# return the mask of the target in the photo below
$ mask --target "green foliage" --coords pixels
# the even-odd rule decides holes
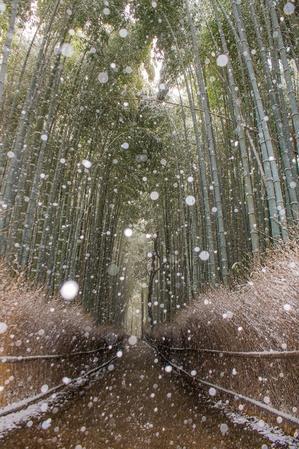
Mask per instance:
[[[4,143],[1,152],[5,218],[0,227],[6,231],[8,259],[23,268],[38,282],[47,283],[49,293],[57,291],[65,278],[76,277],[82,287],[82,300],[100,321],[111,320],[127,298],[119,299],[118,291],[124,292],[118,278],[108,274],[112,260],[122,269],[126,262],[129,245],[123,234],[124,227],[135,226],[141,233],[148,232],[157,246],[162,263],[157,272],[157,290],[166,309],[157,314],[157,320],[169,316],[191,296],[191,291],[208,282],[215,284],[226,278],[224,264],[230,266],[252,250],[252,215],[264,245],[272,237],[269,225],[275,221],[269,209],[263,170],[279,160],[274,194],[282,182],[288,217],[292,216],[285,178],[296,167],[284,168],[286,153],[295,154],[293,146],[284,153],[279,145],[279,124],[274,116],[259,45],[248,6],[242,1],[240,12],[245,28],[252,65],[248,71],[230,0],[221,0],[222,10],[215,9],[220,1],[190,2],[191,18],[187,17],[184,0],[111,0],[108,5],[102,0],[66,0],[62,1],[38,0],[36,12],[30,2],[22,0],[12,50],[5,79],[5,96],[3,105]],[[275,73],[275,66],[270,72],[275,98],[284,114],[283,125],[288,144],[293,143],[292,121],[296,114],[289,114],[290,92],[276,81],[289,72]],[[217,57],[223,53],[218,19],[222,24],[234,80],[230,76],[226,65],[219,67]],[[274,54],[265,24],[265,12],[256,1],[257,16],[268,55]],[[0,19],[4,41],[10,11],[8,7]],[[282,24],[283,37],[293,49],[293,35],[288,37],[289,21]],[[268,119],[271,133],[266,143],[260,141]],[[201,261],[197,250],[209,250],[209,261]],[[265,157],[265,145],[273,145],[275,157]],[[29,27],[31,22],[39,27],[33,43]],[[223,246],[227,249],[228,261],[222,261]],[[260,120],[259,115],[269,110],[267,120]],[[280,204],[276,211],[279,217],[284,209]],[[186,197],[194,198],[195,204],[189,205]],[[133,291],[132,282],[128,284],[128,293]],[[255,75],[257,87],[252,81],[252,71]],[[255,205],[249,216],[249,204]]]

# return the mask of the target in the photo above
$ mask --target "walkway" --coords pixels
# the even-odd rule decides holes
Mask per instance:
[[[271,447],[270,443],[254,432],[235,425],[218,410],[208,405],[206,400],[187,386],[183,386],[182,381],[173,373],[166,373],[150,348],[143,343],[126,349],[124,355],[117,363],[114,369],[66,403],[61,409],[46,413],[40,421],[30,422],[30,426],[16,431],[1,443],[3,449],[156,449],[265,449]],[[49,429],[43,429],[41,424],[48,421]]]

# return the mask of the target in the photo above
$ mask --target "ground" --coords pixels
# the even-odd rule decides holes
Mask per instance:
[[[242,449],[263,449],[271,445],[259,435],[233,423],[220,411],[213,408],[201,394],[183,383],[173,372],[167,374],[153,352],[145,343],[141,342],[134,346],[127,346],[121,359],[117,361],[113,370],[109,371],[90,386],[80,391],[77,396],[68,401],[59,409],[46,414],[38,421],[34,421],[31,426],[20,429],[9,435],[2,443],[3,449],[126,449]],[[43,430],[41,424],[51,417],[51,426],[47,430]]]

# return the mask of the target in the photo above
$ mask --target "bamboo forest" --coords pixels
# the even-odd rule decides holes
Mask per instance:
[[[299,4],[294,0],[0,0],[0,448],[10,449],[299,449],[299,74]]]

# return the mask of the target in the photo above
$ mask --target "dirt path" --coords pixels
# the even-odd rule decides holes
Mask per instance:
[[[28,427],[16,431],[1,442],[1,448],[6,449],[119,449],[241,449],[266,449],[272,446],[256,433],[235,425],[220,412],[207,405],[206,401],[188,387],[184,388],[181,381],[172,373],[166,373],[156,359],[152,350],[142,342],[135,346],[127,349],[113,371],[109,372],[90,387],[82,391],[76,399],[68,402],[58,411],[54,409],[46,414],[37,422],[30,422]],[[49,428],[44,430],[41,424],[50,418]]]

